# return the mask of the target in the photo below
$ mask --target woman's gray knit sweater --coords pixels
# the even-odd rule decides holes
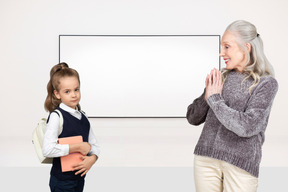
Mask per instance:
[[[269,76],[261,77],[260,82],[257,86],[253,88],[249,95],[249,88],[253,83],[252,77],[244,81],[245,75],[231,70],[223,86],[222,94],[215,94],[209,97],[206,102],[204,98],[205,92],[190,105],[187,112],[187,120],[193,125],[205,124],[198,142],[195,148],[194,154],[213,158],[225,161],[247,171],[258,178],[259,172],[259,166],[262,154],[262,146],[265,138],[264,134],[266,129],[273,100],[278,90],[278,83],[273,77]]]

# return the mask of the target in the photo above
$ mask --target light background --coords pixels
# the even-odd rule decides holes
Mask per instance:
[[[16,191],[20,188],[24,191],[48,191],[49,166],[40,165],[36,157],[31,140],[31,134],[38,120],[48,115],[42,107],[46,96],[46,85],[49,79],[49,71],[53,65],[58,63],[58,34],[138,35],[176,35],[189,34],[194,35],[217,34],[222,35],[227,25],[235,20],[244,19],[255,24],[264,42],[265,53],[274,67],[279,85],[279,90],[274,103],[266,133],[266,141],[263,148],[263,156],[260,173],[260,186],[259,191],[283,191],[285,184],[282,176],[286,176],[285,171],[288,167],[287,142],[288,133],[286,119],[287,100],[288,94],[286,82],[288,58],[287,59],[288,27],[288,1],[282,0],[244,0],[240,1],[222,0],[147,0],[143,1],[133,0],[80,0],[52,0],[48,1],[30,0],[0,0],[0,57],[1,73],[0,77],[1,87],[1,122],[0,149],[1,153],[0,164],[2,171],[1,178],[7,191]],[[102,148],[101,157],[87,178],[87,190],[98,184],[98,191],[119,191],[138,191],[137,187],[151,191],[176,191],[194,190],[192,173],[193,159],[193,150],[199,136],[202,126],[196,127],[189,125],[185,119],[90,119],[91,124]],[[155,188],[146,188],[154,184]],[[205,77],[203,73],[203,87]]]

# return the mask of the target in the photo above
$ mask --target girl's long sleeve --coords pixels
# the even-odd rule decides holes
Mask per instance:
[[[91,126],[89,133],[89,144],[91,145],[91,149],[90,154],[94,154],[98,157],[99,157],[100,151],[100,147],[94,133],[92,129],[92,128]]]
[[[44,156],[52,158],[53,157],[59,157],[64,156],[69,154],[69,145],[67,144],[64,145],[58,144],[58,131],[59,127],[60,119],[57,113],[53,112],[52,112],[49,119],[44,136],[42,150]]]

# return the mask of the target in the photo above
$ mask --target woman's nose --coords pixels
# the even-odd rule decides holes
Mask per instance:
[[[223,51],[222,52],[222,48],[219,54],[220,57],[223,57],[225,55]]]

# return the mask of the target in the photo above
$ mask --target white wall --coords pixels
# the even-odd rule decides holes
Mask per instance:
[[[287,49],[288,37],[288,16],[287,11],[288,1],[282,0],[244,0],[240,1],[222,0],[142,0],[103,0],[52,0],[48,1],[28,0],[0,0],[0,30],[1,100],[0,151],[4,154],[10,154],[0,158],[0,166],[39,166],[32,147],[31,143],[31,134],[38,120],[47,114],[44,110],[43,105],[46,95],[46,85],[49,79],[49,69],[58,62],[58,34],[128,35],[132,34],[153,35],[174,35],[189,34],[193,35],[214,34],[222,35],[227,25],[235,20],[242,19],[248,20],[256,25],[259,33],[263,39],[267,56],[275,68],[276,75],[280,88],[275,100],[267,130],[267,134],[262,163],[263,166],[288,166],[287,145],[288,128],[286,121],[286,114],[288,93],[285,79],[288,67]],[[189,125],[185,119],[90,119],[94,130],[102,146],[102,156],[97,166],[192,166],[193,150],[201,129]],[[21,156],[21,162],[12,154]],[[203,87],[205,77],[203,73]]]

